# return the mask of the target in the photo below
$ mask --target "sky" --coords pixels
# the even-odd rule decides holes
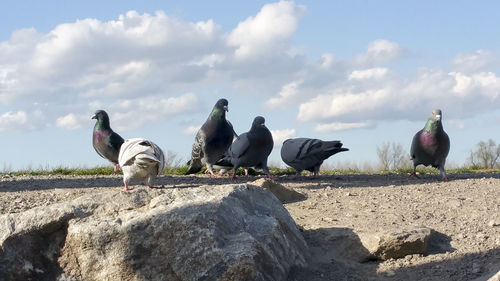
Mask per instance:
[[[1,1],[0,14],[0,170],[12,170],[62,167],[91,167],[111,164],[96,153],[92,146],[93,113],[101,108],[110,114],[111,128],[125,138],[144,137],[158,144],[165,152],[171,151],[184,161],[188,160],[196,131],[206,119],[216,101],[222,97],[229,100],[228,118],[238,134],[248,131],[255,116],[264,116],[276,145],[268,161],[285,166],[278,155],[283,140],[293,137],[307,137],[325,140],[341,140],[350,151],[335,155],[329,161],[334,165],[344,163],[377,163],[376,147],[388,142],[400,143],[408,152],[414,134],[422,128],[434,107],[442,109],[444,129],[452,139],[448,165],[461,166],[478,141],[492,139],[500,143],[500,22],[497,16],[500,4],[496,1],[157,1]]]

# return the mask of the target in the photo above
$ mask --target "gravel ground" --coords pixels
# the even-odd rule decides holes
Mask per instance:
[[[485,280],[500,269],[500,174],[450,174],[451,180],[446,182],[438,181],[438,175],[425,175],[419,180],[412,179],[405,175],[353,175],[309,177],[279,177],[277,181],[308,196],[306,200],[284,204],[302,231],[311,249],[311,255],[308,268],[293,270],[290,280]],[[71,200],[87,193],[116,191],[122,192],[121,176],[15,176],[3,175],[0,179],[0,213],[13,213],[66,200]],[[395,260],[360,263],[342,259],[328,241],[329,235],[340,228],[358,233],[397,231],[420,226],[429,227],[438,232],[443,243],[442,249],[426,256],[414,255]],[[243,183],[254,180],[258,177],[242,177],[234,181],[228,178],[213,179],[206,176],[162,176],[154,182],[167,188],[172,187],[188,188],[209,184]],[[134,188],[147,188],[136,184]]]

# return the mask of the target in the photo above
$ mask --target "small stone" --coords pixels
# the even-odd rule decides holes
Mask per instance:
[[[481,266],[477,263],[473,263],[472,266],[472,273],[476,274],[481,272]]]
[[[491,227],[499,226],[500,224],[500,223],[494,220],[490,220],[488,223],[488,226]]]
[[[386,276],[388,277],[392,277],[396,275],[394,271],[392,270],[387,270],[385,273]]]

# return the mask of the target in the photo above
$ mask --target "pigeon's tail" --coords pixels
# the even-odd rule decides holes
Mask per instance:
[[[202,168],[202,164],[201,161],[198,160],[198,161],[192,159],[188,161],[187,164],[189,166],[188,169],[185,174],[186,175],[192,174],[200,172]]]
[[[223,157],[217,161],[214,165],[222,167],[233,167],[233,165],[230,160],[231,158],[227,156],[225,156]]]
[[[349,150],[350,149],[346,148],[341,147],[344,145],[339,141],[325,141],[324,144],[324,151],[330,155],[330,156],[340,152],[349,151]]]

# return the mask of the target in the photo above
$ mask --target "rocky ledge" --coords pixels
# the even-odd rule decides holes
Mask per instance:
[[[74,200],[43,207],[38,207],[19,213],[0,215],[0,280],[222,280],[286,280],[291,268],[305,266],[308,252],[306,243],[294,221],[278,199],[268,190],[249,184],[153,190],[139,189],[129,192],[107,191],[83,196]]]

